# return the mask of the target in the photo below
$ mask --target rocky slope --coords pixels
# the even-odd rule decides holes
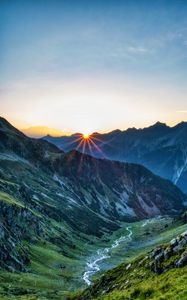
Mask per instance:
[[[143,218],[161,214],[174,214],[183,210],[186,197],[178,188],[168,181],[156,176],[140,165],[115,162],[104,159],[95,159],[87,155],[83,155],[76,151],[73,151],[66,154],[51,144],[41,140],[30,139],[15,129],[5,120],[1,120],[0,133],[1,141],[0,146],[1,152],[0,156],[1,160],[1,172],[2,176],[8,173],[8,177],[23,183],[31,188],[30,194],[34,194],[37,192],[32,187],[39,183],[49,196],[53,198],[51,189],[47,189],[48,185],[48,177],[59,188],[55,195],[56,198],[63,199],[64,204],[64,210],[71,207],[72,219],[76,219],[80,215],[84,216],[80,221],[86,221],[86,215],[92,215],[92,219],[98,218],[110,224],[109,220],[131,220]],[[30,184],[31,178],[35,183]],[[23,178],[25,172],[28,175]],[[41,174],[38,178],[39,173]]]
[[[187,122],[183,122],[173,127],[170,127],[165,124],[158,122],[152,126],[142,129],[131,128],[124,131],[116,130],[112,132],[105,134],[94,133],[91,137],[91,142],[85,146],[83,143],[79,145],[81,138],[80,134],[73,135],[69,137],[61,137],[55,138],[47,135],[44,139],[51,142],[67,152],[78,147],[79,151],[84,152],[96,157],[105,157],[113,160],[117,160],[125,162],[130,162],[143,164],[156,174],[171,180],[181,188],[185,192],[187,192],[186,186],[187,178]]]

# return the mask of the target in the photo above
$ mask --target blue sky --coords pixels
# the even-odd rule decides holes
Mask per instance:
[[[1,0],[0,7],[1,48],[0,52],[1,76],[1,98],[0,102],[2,114],[19,126],[44,125],[68,131],[105,131],[115,128],[123,129],[132,126],[142,127],[150,124],[158,120],[167,122],[172,125],[181,120],[187,119],[187,103],[186,99],[187,91],[187,0],[153,0],[110,1],[48,0]]]

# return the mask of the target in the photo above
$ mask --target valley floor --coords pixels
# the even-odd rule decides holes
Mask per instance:
[[[115,267],[123,262],[128,263],[140,255],[145,255],[146,252],[151,250],[155,246],[168,241],[177,235],[187,230],[187,224],[182,225],[181,223],[177,224],[169,217],[162,217],[128,224],[126,223],[121,224],[121,229],[113,233],[112,236],[106,235],[99,239],[92,239],[90,236],[90,243],[84,244],[80,240],[80,245],[82,248],[82,254],[73,256],[65,259],[64,257],[55,246],[49,243],[39,243],[31,247],[31,263],[29,272],[25,273],[15,273],[0,271],[0,299],[5,300],[9,299],[26,300],[65,299],[67,294],[71,291],[75,291],[81,288],[85,288],[92,282],[101,276],[106,271]],[[118,299],[119,294],[109,299]],[[59,264],[63,265],[59,273]],[[151,277],[147,282],[153,283]],[[184,273],[184,281],[186,275]],[[58,266],[58,271],[55,267]]]

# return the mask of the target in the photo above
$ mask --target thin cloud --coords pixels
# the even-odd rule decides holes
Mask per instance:
[[[131,46],[127,48],[127,51],[131,53],[139,54],[143,54],[148,53],[151,51],[149,49],[141,46],[135,46],[137,47],[133,46]]]
[[[187,113],[187,110],[178,110],[180,111],[176,111],[179,113]]]

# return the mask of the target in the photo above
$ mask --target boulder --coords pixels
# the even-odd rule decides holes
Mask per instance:
[[[185,250],[182,254],[179,260],[176,261],[175,266],[178,267],[182,267],[186,265],[187,263],[187,250]]]

